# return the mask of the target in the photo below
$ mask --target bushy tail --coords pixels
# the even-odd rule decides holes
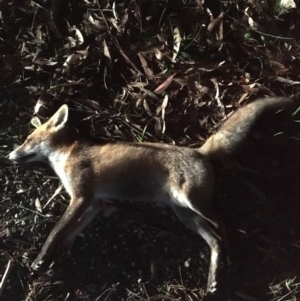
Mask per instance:
[[[245,139],[258,119],[268,112],[276,112],[279,110],[287,108],[288,109],[293,107],[298,103],[295,99],[284,97],[277,97],[271,98],[260,99],[239,109],[230,116],[215,134],[210,137],[199,150],[204,155],[210,159],[221,159],[234,154],[241,144]]]

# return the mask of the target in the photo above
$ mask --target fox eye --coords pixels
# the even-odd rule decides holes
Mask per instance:
[[[27,138],[27,143],[28,143],[32,142],[32,138]]]

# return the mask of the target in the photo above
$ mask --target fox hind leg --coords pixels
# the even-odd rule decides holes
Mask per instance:
[[[222,243],[221,238],[217,233],[214,228],[209,221],[200,215],[196,212],[189,208],[176,205],[172,205],[172,208],[179,220],[188,228],[192,230],[201,236],[208,244],[210,248],[211,254],[209,271],[208,275],[207,290],[208,293],[214,293],[217,289],[217,279],[220,262],[221,248]]]
[[[224,252],[226,256],[226,260],[224,260],[223,261],[225,265],[230,265],[232,261],[231,249],[230,247],[229,240],[228,238],[226,229],[224,225],[209,206],[201,206],[193,204],[189,207],[209,222],[210,226],[212,226],[212,224],[215,230],[217,235],[219,236],[222,243],[222,249],[223,247],[225,252]],[[224,258],[225,259],[225,255]]]

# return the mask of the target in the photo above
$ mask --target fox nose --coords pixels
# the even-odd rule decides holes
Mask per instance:
[[[16,156],[15,157],[15,152],[13,151],[11,152],[5,157],[12,161],[14,160]]]

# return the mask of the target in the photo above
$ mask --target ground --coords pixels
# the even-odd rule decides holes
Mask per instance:
[[[0,279],[7,279],[0,298],[5,301],[42,300],[201,300],[205,293],[209,255],[209,249],[203,240],[183,227],[169,209],[142,204],[115,203],[115,211],[102,213],[78,236],[70,253],[63,258],[60,268],[53,277],[30,272],[30,265],[56,222],[67,207],[68,198],[55,174],[47,167],[40,165],[15,166],[4,157],[31,132],[30,119],[34,114],[46,119],[64,102],[71,107],[71,123],[84,135],[97,140],[142,141],[156,141],[194,147],[200,146],[233,110],[259,97],[278,95],[299,97],[299,52],[298,48],[299,10],[283,8],[269,0],[263,4],[248,2],[213,1],[202,5],[200,1],[127,1],[120,2],[100,1],[61,2],[57,0],[32,2],[1,0],[0,7],[2,13],[0,21],[0,81],[1,85],[0,122],[0,183],[2,190],[0,207]],[[300,190],[299,113],[296,109],[270,116],[260,122],[229,168],[218,163],[214,165],[216,177],[215,209],[227,227],[233,255],[233,263],[222,271],[220,293],[214,300],[297,300],[299,293]],[[12,265],[8,275],[3,277],[9,261]]]

